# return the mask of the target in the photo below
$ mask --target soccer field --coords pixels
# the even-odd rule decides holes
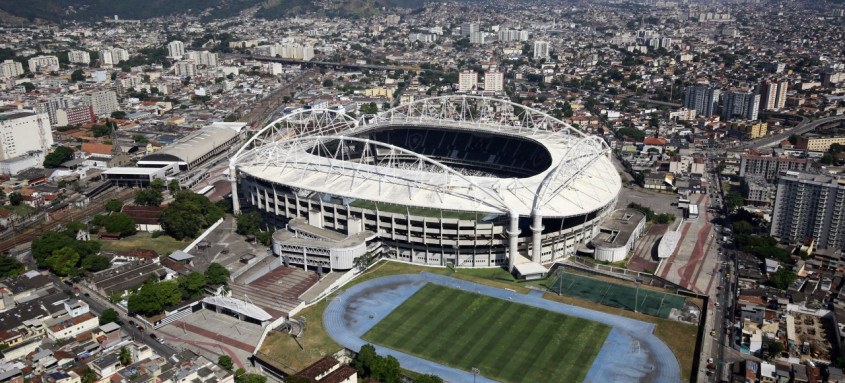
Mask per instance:
[[[611,329],[607,325],[491,297],[433,284],[427,284],[388,315],[363,336],[364,340],[466,371],[478,367],[482,376],[504,382],[582,382]]]

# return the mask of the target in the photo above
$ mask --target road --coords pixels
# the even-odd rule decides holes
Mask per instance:
[[[124,324],[120,327],[122,331],[132,337],[135,341],[146,344],[152,348],[158,355],[168,359],[178,352],[169,346],[158,342],[152,339],[148,334],[154,331],[151,329],[146,329],[142,332],[136,326],[130,325],[131,318],[129,318],[123,310],[83,284],[75,284],[74,287],[79,288],[79,293],[77,297],[88,304],[91,311],[98,315],[108,308],[111,308],[118,312],[119,317]],[[66,286],[59,278],[51,274],[54,283],[58,286]],[[156,335],[161,337],[161,334]]]
[[[804,120],[793,128],[782,133],[750,141],[740,146],[740,148],[763,148],[777,145],[779,143],[787,139],[793,134],[800,135],[812,131],[821,126],[836,122],[845,121],[845,115],[841,115],[839,116],[833,116],[811,121],[805,118]]]
[[[261,61],[274,62],[297,65],[297,64],[321,67],[328,67],[354,69],[360,69],[383,70],[387,71],[394,70],[412,70],[417,71],[421,68],[412,65],[406,66],[383,65],[365,64],[361,64],[346,62],[305,61],[293,59],[288,59],[276,57],[235,54],[229,54],[228,57],[233,57]]]

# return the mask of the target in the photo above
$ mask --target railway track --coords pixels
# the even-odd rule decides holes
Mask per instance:
[[[0,237],[0,253],[5,253],[19,245],[27,243],[39,238],[46,232],[54,229],[75,220],[83,220],[105,210],[105,206],[108,201],[112,199],[118,199],[124,202],[131,200],[134,196],[134,189],[123,189],[107,192],[102,194],[94,201],[81,208],[71,208],[68,212],[46,222],[42,221],[34,223],[24,228],[20,228],[6,233]]]

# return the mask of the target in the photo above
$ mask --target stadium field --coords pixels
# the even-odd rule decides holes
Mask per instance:
[[[607,325],[483,295],[428,283],[362,336],[365,341],[387,347],[466,371],[478,368],[481,375],[499,381],[512,383],[533,382],[582,382],[611,329]]]
[[[561,272],[548,290],[555,293],[594,302],[605,305],[642,313],[662,318],[668,318],[673,309],[680,309],[684,307],[685,298],[677,295],[665,293],[609,282],[565,272]]]

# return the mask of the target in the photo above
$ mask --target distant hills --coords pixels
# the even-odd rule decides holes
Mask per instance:
[[[429,0],[235,0],[210,1],[206,0],[25,0],[0,0],[0,22],[41,21],[60,22],[70,20],[80,20],[89,21],[118,16],[122,19],[141,19],[187,13],[213,18],[221,18],[233,16],[244,10],[259,6],[258,17],[275,18],[307,12],[315,12],[328,16],[363,17],[380,13],[383,8],[398,7],[415,8],[421,6]]]

